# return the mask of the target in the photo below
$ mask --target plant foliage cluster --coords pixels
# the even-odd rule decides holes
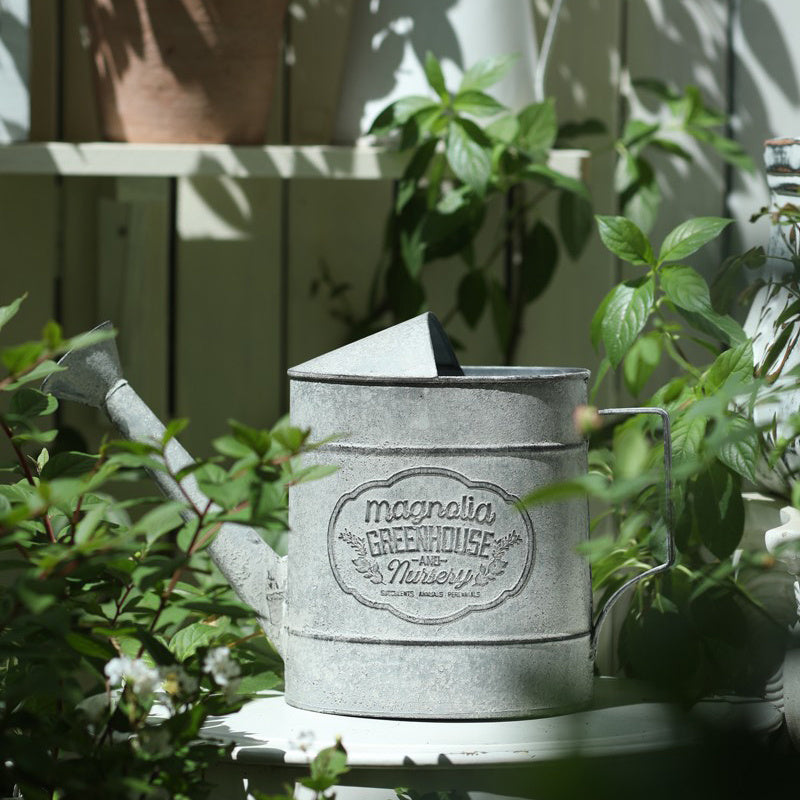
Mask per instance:
[[[389,105],[376,119],[370,132],[377,136],[394,138],[408,157],[387,221],[384,253],[376,269],[364,312],[354,310],[348,299],[349,286],[325,272],[312,288],[328,287],[334,315],[345,323],[353,340],[373,331],[390,317],[397,321],[419,314],[427,302],[426,279],[441,259],[454,258],[464,267],[450,294],[454,304],[440,315],[445,325],[456,317],[474,329],[488,312],[504,363],[513,363],[521,340],[526,309],[543,295],[553,279],[563,251],[577,260],[593,231],[592,200],[584,182],[547,166],[552,147],[566,147],[589,136],[601,142],[596,151],[613,150],[616,155],[615,185],[621,211],[647,230],[653,222],[661,199],[652,158],[658,152],[692,162],[682,142],[686,139],[702,141],[735,165],[751,168],[750,160],[737,144],[717,131],[726,118],[705,104],[697,87],[688,86],[683,94],[656,80],[639,80],[634,85],[658,99],[663,113],[655,120],[630,119],[618,139],[608,137],[605,124],[597,119],[559,124],[553,99],[532,103],[514,113],[493,98],[489,90],[505,75],[516,59],[506,56],[479,62],[464,73],[457,88],[447,88],[439,61],[429,52],[424,65],[431,94],[406,96]]]
[[[753,341],[736,321],[713,303],[731,295],[720,283],[713,287],[684,260],[717,236],[731,221],[713,217],[692,219],[674,228],[657,249],[632,219],[598,215],[599,234],[606,247],[633,268],[636,276],[616,285],[602,301],[591,323],[592,342],[604,353],[594,391],[612,370],[618,370],[629,393],[645,405],[664,407],[669,413],[672,427],[674,532],[679,557],[673,570],[640,583],[620,638],[620,655],[630,674],[665,684],[691,700],[712,693],[758,694],[780,663],[795,610],[792,603],[774,603],[750,589],[776,562],[770,555],[736,554],[744,531],[743,487],[757,485],[761,474],[773,468],[800,432],[795,414],[792,427],[779,442],[770,435],[776,421],[757,426],[753,410],[782,392],[798,390],[797,370],[784,370],[787,349],[800,324],[800,304],[789,302],[777,321],[775,342],[757,364]],[[532,501],[581,491],[613,504],[614,532],[594,536],[585,549],[593,565],[593,579],[601,604],[632,575],[651,566],[652,554],[663,555],[667,520],[666,499],[662,492],[663,430],[649,417],[633,417],[604,428],[586,409],[580,416],[587,432],[593,432],[589,474],[534,494]],[[765,265],[764,249],[756,248],[725,263],[722,272],[727,278]],[[672,360],[676,376],[652,392],[645,391],[661,361]],[[796,264],[785,281],[769,284],[797,296]],[[796,473],[788,481],[797,501]]]
[[[10,796],[14,786],[26,798],[199,798],[205,793],[204,768],[224,754],[223,746],[197,735],[209,716],[232,712],[255,692],[281,686],[281,661],[256,626],[252,610],[242,605],[212,569],[206,550],[222,521],[240,521],[268,532],[285,529],[287,485],[314,476],[296,466],[295,456],[310,446],[307,433],[281,422],[270,432],[232,423],[231,433],[213,442],[218,455],[190,467],[203,490],[219,507],[152,497],[140,487],[120,493],[121,483],[139,480],[144,470],[168,470],[162,457],[166,443],[184,427],[180,420],[168,425],[162,440],[149,443],[105,441],[97,454],[61,450],[53,421],[57,400],[31,386],[61,368],[52,360],[64,351],[93,344],[102,334],[92,333],[64,340],[56,323],[47,324],[40,340],[0,350],[7,373],[0,381],[0,422],[8,455],[0,495],[0,794]],[[0,309],[0,329],[16,314],[22,299]],[[135,495],[134,499],[119,500],[114,494]]]

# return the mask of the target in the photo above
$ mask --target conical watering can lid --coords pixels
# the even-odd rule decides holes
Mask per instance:
[[[429,378],[444,375],[463,375],[462,371],[448,338],[438,319],[431,313],[424,314],[364,338],[294,367],[288,373],[290,377],[312,376],[373,377],[385,378],[406,377],[420,377]]]

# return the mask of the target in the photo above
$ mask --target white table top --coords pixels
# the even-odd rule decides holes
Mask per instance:
[[[698,718],[708,724],[743,724],[749,732],[765,734],[780,727],[782,716],[778,709],[767,701],[725,698],[702,701],[688,715],[669,703],[655,701],[651,693],[635,683],[613,679],[597,679],[593,707],[575,713],[537,719],[497,721],[406,721],[339,716],[302,710],[288,706],[281,694],[256,698],[234,714],[210,719],[202,734],[234,743],[232,759],[240,763],[306,765],[320,749],[330,746],[340,737],[348,755],[350,767],[434,766],[445,762],[457,766],[511,765],[575,756],[615,756],[649,752],[691,744],[699,739]]]

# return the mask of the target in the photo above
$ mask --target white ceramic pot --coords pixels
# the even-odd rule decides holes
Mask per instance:
[[[513,109],[518,109],[533,101],[534,74],[537,50],[530,0],[504,0],[500,3],[486,0],[362,0],[354,8],[342,89],[333,138],[338,143],[352,143],[365,135],[374,119],[385,106],[403,96],[414,94],[431,94],[423,70],[428,50],[441,60],[447,86],[456,85],[462,72],[482,59],[516,52],[521,57],[503,80],[490,90],[498,100]]]

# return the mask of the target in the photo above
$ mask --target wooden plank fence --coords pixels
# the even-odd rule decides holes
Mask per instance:
[[[7,333],[19,339],[34,334],[48,316],[56,316],[71,334],[111,317],[120,328],[120,346],[129,379],[160,414],[192,418],[187,444],[202,453],[231,416],[255,425],[268,425],[286,409],[286,368],[341,343],[344,328],[331,316],[324,296],[311,297],[310,286],[323,264],[362,295],[380,250],[384,221],[392,196],[392,181],[208,177],[82,177],[0,175],[0,229],[3,302],[27,290],[26,311]],[[759,163],[764,138],[800,133],[800,57],[789,36],[800,21],[800,4],[789,0],[569,0],[556,42],[547,88],[556,99],[560,119],[601,117],[617,132],[629,113],[626,102],[631,77],[652,76],[680,85],[697,84],[711,103],[732,113],[731,131]],[[347,45],[348,19],[354,0],[317,0],[290,14],[286,32],[292,65],[285,67],[267,140],[272,143],[323,144],[329,140]],[[31,139],[89,142],[98,138],[79,0],[31,0]],[[595,366],[597,360],[588,342],[588,323],[599,300],[620,275],[620,267],[595,239],[577,263],[564,259],[547,294],[529,310],[519,363]],[[762,174],[742,175],[696,147],[696,164],[686,165],[664,157],[658,164],[665,203],[655,229],[656,238],[690,215],[732,214],[738,222],[725,248],[763,241],[766,234],[745,221],[767,198]],[[613,153],[594,154],[587,176],[598,212],[614,213]],[[456,325],[453,332],[467,343],[465,363],[489,363],[499,358],[487,320],[474,333]],[[435,312],[447,308],[452,298],[452,265],[442,264],[430,288]],[[69,408],[64,419],[95,439],[102,430],[93,412]],[[697,263],[710,274],[722,254],[721,246],[704,254]],[[540,32],[548,0],[532,0]]]

